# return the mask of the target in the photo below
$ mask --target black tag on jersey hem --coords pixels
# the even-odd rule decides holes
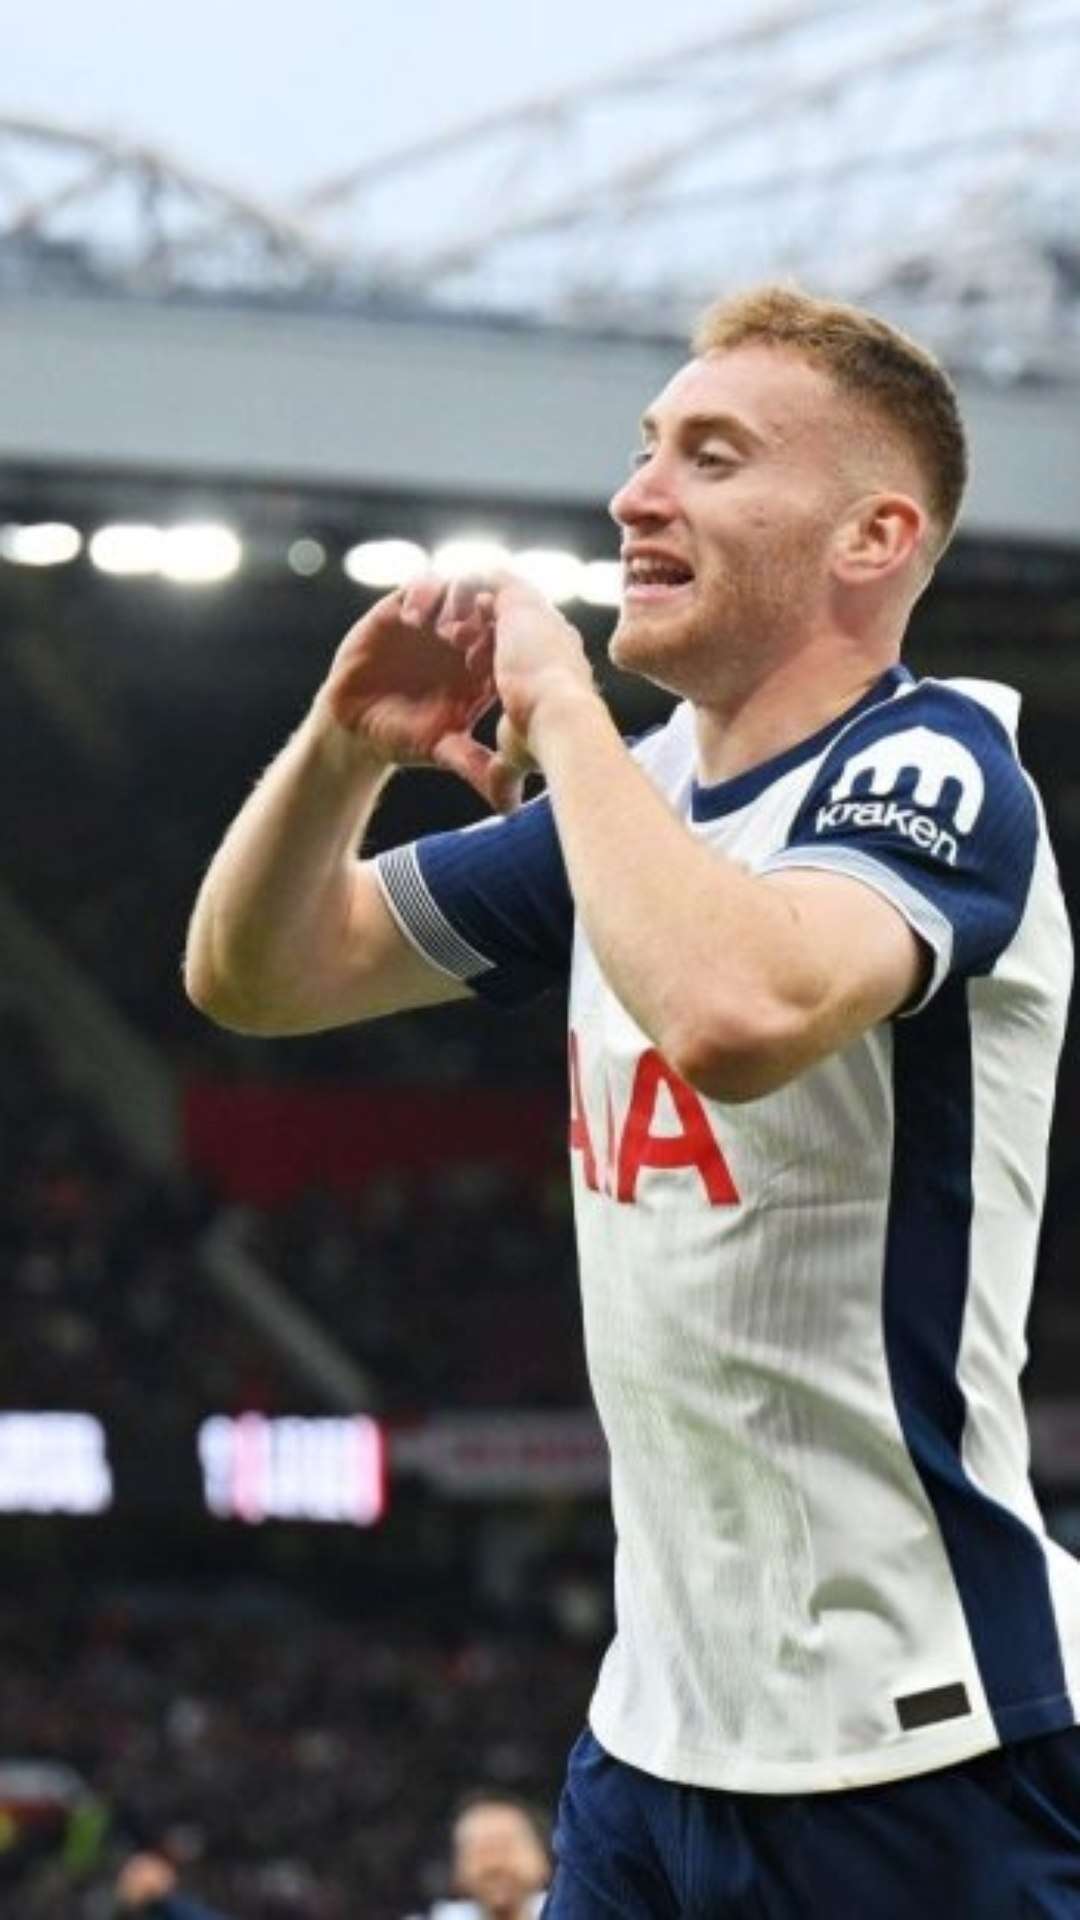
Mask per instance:
[[[901,1730],[910,1731],[968,1715],[972,1711],[966,1687],[961,1683],[953,1683],[896,1698],[895,1704]]]

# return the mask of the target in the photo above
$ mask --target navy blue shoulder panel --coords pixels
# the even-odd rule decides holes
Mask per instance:
[[[924,897],[953,931],[951,971],[966,974],[988,972],[1017,930],[1029,892],[1039,832],[1037,805],[1007,730],[994,714],[966,693],[939,682],[924,681],[904,695],[870,709],[845,729],[825,756],[791,826],[786,849],[770,865],[797,865],[797,850],[812,851],[822,865],[855,871],[859,860],[870,860]]]

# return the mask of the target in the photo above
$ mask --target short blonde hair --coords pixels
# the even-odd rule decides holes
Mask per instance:
[[[790,351],[831,377],[838,389],[857,400],[905,438],[925,479],[937,553],[944,549],[955,526],[969,472],[966,439],[955,390],[935,357],[898,329],[856,306],[817,298],[796,289],[778,285],[767,285],[718,300],[701,316],[692,336],[692,350],[698,355],[759,343]]]

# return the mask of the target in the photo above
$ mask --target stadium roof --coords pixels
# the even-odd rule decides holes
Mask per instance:
[[[563,92],[485,112],[301,188],[290,205],[268,205],[134,142],[23,118],[0,118],[0,288],[106,289],[144,298],[223,298],[400,313],[448,311],[660,337],[683,333],[689,314],[723,288],[779,275],[877,307],[932,342],[957,370],[998,381],[1080,378],[1080,0],[912,0],[904,9],[869,9],[853,0],[794,0],[751,8],[708,37]]]

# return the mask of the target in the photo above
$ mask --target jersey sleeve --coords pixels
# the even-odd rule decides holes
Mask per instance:
[[[487,819],[467,828],[431,835],[376,857],[375,874],[390,910],[406,938],[432,964],[496,1003],[520,1004],[567,980],[573,936],[573,905],[550,803],[544,794],[510,816]]]
[[[825,757],[793,820],[785,846],[762,863],[762,872],[814,867],[855,877],[889,900],[924,942],[934,959],[930,979],[918,1002],[905,1011],[916,1012],[950,975],[988,974],[1015,933],[1024,911],[1034,866],[1039,828],[1038,806],[1007,729],[992,711],[942,683],[922,682],[913,692],[873,708],[840,735]]]

